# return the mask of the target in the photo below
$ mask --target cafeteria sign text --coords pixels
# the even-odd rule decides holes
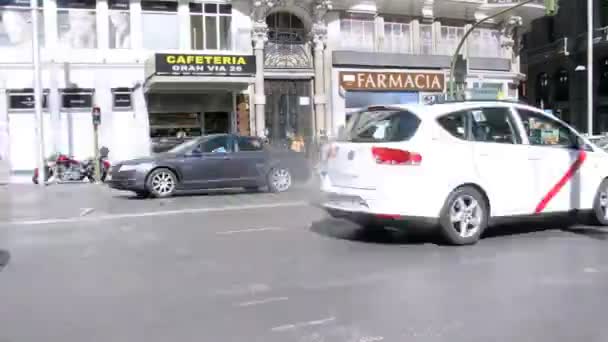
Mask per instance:
[[[240,76],[247,75],[253,75],[256,71],[255,56],[251,55],[210,55],[188,54],[156,54],[155,61],[155,74],[160,75],[219,75],[223,76],[228,75],[236,75]]]

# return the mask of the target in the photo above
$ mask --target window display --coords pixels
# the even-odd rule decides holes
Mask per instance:
[[[109,0],[109,40],[110,48],[119,49],[127,49],[131,47],[130,26],[129,0]]]
[[[93,49],[97,47],[96,5],[96,1],[92,0],[81,1],[71,0],[61,0],[57,2],[58,8],[57,19],[59,43],[63,48],[86,49]]]

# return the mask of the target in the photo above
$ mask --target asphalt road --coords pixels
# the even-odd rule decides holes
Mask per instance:
[[[403,234],[393,232],[363,233],[348,223],[327,219],[322,212],[305,204],[306,194],[297,193],[270,201],[262,193],[259,202],[241,200],[225,205],[208,206],[209,196],[184,196],[160,206],[158,201],[134,201],[117,193],[104,193],[115,212],[33,217],[17,216],[0,222],[0,246],[11,253],[10,263],[0,272],[0,342],[56,341],[69,342],[239,341],[280,342],[462,341],[467,342],[510,341],[608,341],[604,320],[608,313],[608,231],[588,227],[562,228],[558,226],[533,224],[494,228],[478,245],[467,247],[442,246],[432,236]],[[218,195],[212,201],[233,201],[230,195]]]

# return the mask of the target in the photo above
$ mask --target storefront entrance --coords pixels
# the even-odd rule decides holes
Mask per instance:
[[[186,94],[170,93],[153,93],[147,94],[147,101],[152,149],[153,153],[164,152],[181,143],[205,134],[228,133],[233,131],[232,115],[234,111],[233,94],[228,92],[216,93]]]
[[[273,80],[265,80],[266,104],[265,122],[267,131],[267,135],[272,144],[292,149],[303,152],[310,143],[313,135],[313,121],[311,92],[312,82],[309,80]]]

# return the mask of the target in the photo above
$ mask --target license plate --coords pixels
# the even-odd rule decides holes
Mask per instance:
[[[356,196],[338,196],[334,197],[330,197],[328,204],[340,207],[353,208],[359,208],[363,206],[364,202],[360,197]]]

